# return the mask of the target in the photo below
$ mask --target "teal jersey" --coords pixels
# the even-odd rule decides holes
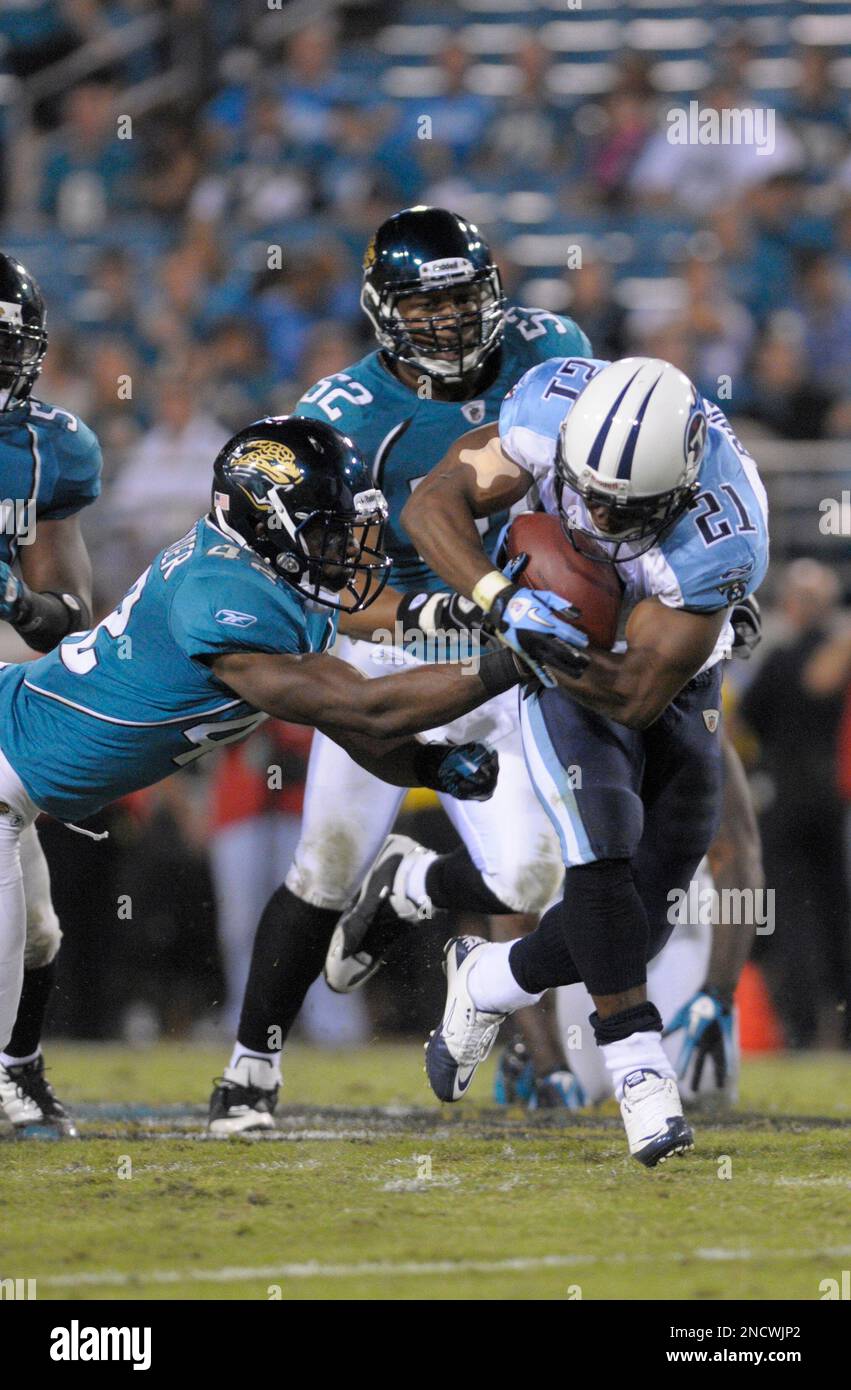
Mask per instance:
[[[385,548],[394,562],[389,582],[398,589],[436,590],[447,587],[419,555],[399,520],[401,511],[417,484],[439,463],[454,442],[470,429],[497,421],[504,396],[529,368],[556,355],[591,356],[591,348],[585,335],[573,321],[550,312],[513,306],[508,311],[498,373],[486,390],[468,402],[431,399],[404,385],[386,366],[380,352],[372,352],[348,370],[321,380],[306,392],[296,406],[296,413],[329,422],[352,438],[372,469],[374,481],[387,497],[390,515]],[[478,522],[487,553],[492,553],[507,515],[502,513]]]
[[[30,399],[11,410],[0,411],[0,508],[3,514],[0,529],[0,559],[12,564],[20,547],[35,540],[35,529],[39,520],[57,520],[74,514],[95,500],[99,494],[102,463],[101,452],[96,436],[80,419],[64,410]]]
[[[85,817],[116,798],[160,780],[215,747],[246,736],[266,717],[214,677],[209,661],[233,650],[299,654],[324,651],[336,632],[336,613],[301,596],[252,551],[235,543],[204,518],[185,536],[162,551],[129,590],[114,611],[88,632],[72,634],[40,661],[0,669],[0,747],[37,806],[64,821]]]

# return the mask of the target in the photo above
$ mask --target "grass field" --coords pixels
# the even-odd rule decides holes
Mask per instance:
[[[52,1045],[49,1058],[57,1091],[77,1108],[83,1138],[76,1142],[0,1141],[0,1277],[37,1278],[38,1298],[337,1299],[567,1299],[571,1298],[818,1299],[821,1280],[839,1277],[851,1258],[851,1059],[834,1056],[773,1058],[746,1063],[740,1112],[724,1121],[701,1121],[693,1154],[648,1173],[629,1158],[615,1108],[576,1117],[496,1109],[487,1104],[489,1077],[476,1083],[480,1101],[447,1108],[429,1100],[418,1046],[385,1044],[343,1054],[292,1048],[276,1135],[219,1141],[203,1137],[204,1099],[223,1058],[216,1052],[163,1045],[149,1051]]]

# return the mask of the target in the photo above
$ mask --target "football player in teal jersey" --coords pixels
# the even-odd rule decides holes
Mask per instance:
[[[316,383],[300,398],[296,411],[343,429],[355,440],[389,504],[386,548],[393,561],[392,584],[408,594],[386,627],[400,633],[396,648],[356,641],[338,644],[337,653],[370,677],[413,663],[435,631],[465,633],[475,616],[473,605],[456,599],[418,553],[400,520],[402,509],[421,480],[469,427],[495,422],[507,390],[531,367],[555,354],[590,353],[588,340],[575,323],[554,313],[507,304],[496,265],[479,230],[461,216],[441,208],[414,207],[388,218],[368,244],[364,259],[362,305],[374,328],[379,346],[350,368]],[[394,824],[403,793],[362,769],[335,743],[319,735],[311,749],[301,838],[285,882],[270,899],[259,924],[234,1052],[211,1101],[210,1126],[216,1134],[271,1126],[279,1077],[279,1050],[270,1048],[269,1037],[285,1038],[323,964],[339,917]],[[487,804],[443,802],[463,844],[436,880],[429,852],[418,856],[409,917],[413,923],[439,909],[520,914],[497,929],[512,934],[533,928],[539,913],[558,892],[562,871],[557,840],[535,796],[523,761],[515,698],[507,696],[477,713],[449,735],[497,741],[502,765],[497,791]],[[577,1098],[554,1025],[541,1011],[529,1011],[523,1019],[535,1065],[525,1070],[517,1098],[551,1104]],[[329,983],[341,992],[359,986],[382,962],[336,939],[325,973]],[[481,523],[482,543],[491,555],[508,511]],[[394,835],[381,869],[388,882],[409,840]]]
[[[248,735],[266,715],[317,726],[371,772],[396,785],[432,787],[460,799],[489,797],[495,784],[499,756],[479,742],[419,741],[413,734],[459,717],[517,684],[522,670],[509,652],[484,655],[475,671],[459,663],[434,664],[372,681],[326,652],[341,619],[354,633],[372,633],[364,610],[382,593],[391,563],[382,548],[387,506],[353,443],[329,425],[295,417],[271,417],[247,427],[225,445],[215,462],[211,511],[182,538],[161,552],[109,615],[88,632],[74,632],[37,662],[0,668],[0,1047],[6,1044],[14,1022],[23,972],[26,909],[20,857],[20,838],[41,810],[69,823],[134,790],[156,782],[219,745]],[[565,623],[552,642],[551,658],[574,668],[585,639]]]
[[[74,415],[31,397],[47,350],[46,313],[40,289],[25,267],[11,256],[0,254],[0,597],[0,620],[9,623],[32,649],[46,653],[71,630],[89,625],[91,604],[91,569],[77,514],[96,499],[100,490],[101,454],[95,434]],[[74,1136],[74,1125],[46,1079],[40,1041],[46,1008],[53,988],[61,933],[51,898],[49,871],[34,826],[28,827],[20,842],[25,887],[27,938],[23,992],[14,1031],[0,1054],[0,1107],[21,1136]]]

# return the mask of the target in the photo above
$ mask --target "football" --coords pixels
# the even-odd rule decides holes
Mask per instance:
[[[557,517],[541,512],[519,514],[512,522],[507,536],[507,554],[510,559],[525,551],[530,558],[518,579],[525,587],[552,591],[576,606],[580,614],[575,624],[584,631],[593,645],[610,650],[616,639],[623,590],[614,565],[592,559],[577,551],[565,534]]]

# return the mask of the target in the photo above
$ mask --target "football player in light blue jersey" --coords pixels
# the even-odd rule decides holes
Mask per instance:
[[[530,367],[557,354],[590,354],[589,341],[573,321],[546,311],[507,305],[490,251],[475,226],[446,209],[419,207],[404,210],[384,222],[365,250],[362,302],[380,346],[346,371],[321,380],[304,393],[295,410],[343,429],[356,441],[389,505],[386,548],[393,561],[392,584],[408,593],[398,612],[398,632],[408,636],[407,650],[363,642],[340,644],[335,651],[370,677],[411,663],[414,640],[459,629],[465,642],[473,606],[454,597],[420,555],[400,522],[402,509],[418,484],[470,427],[496,421],[506,392]],[[272,896],[259,924],[235,1050],[211,1101],[210,1128],[218,1134],[271,1126],[279,1072],[278,1053],[268,1050],[270,1020],[284,1039],[322,965],[336,922],[392,827],[402,799],[397,787],[383,785],[350,760],[336,744],[319,736],[312,744],[301,835],[285,884]],[[419,854],[411,921],[430,915],[432,908],[523,914],[523,920],[505,924],[506,935],[534,927],[538,914],[558,891],[562,872],[557,840],[535,797],[523,762],[516,703],[508,697],[477,713],[465,730],[452,729],[452,736],[498,739],[502,769],[495,797],[484,805],[445,806],[464,845],[438,876],[430,871],[435,854]],[[572,1085],[554,1024],[539,1011],[524,1019],[538,1080],[533,1091],[528,1077],[523,1098],[560,1104]],[[326,968],[328,983],[341,992],[358,986],[382,963],[336,937]],[[482,543],[491,554],[508,511],[481,520]],[[383,856],[382,879],[390,878],[408,839],[398,836]]]
[[[391,565],[381,546],[387,506],[351,440],[323,423],[281,416],[257,422],[227,442],[214,464],[213,509],[186,536],[160,553],[110,614],[90,632],[70,634],[54,651],[32,664],[4,666],[0,680],[0,1047],[8,1040],[20,994],[25,938],[25,905],[18,841],[41,810],[71,823],[129,791],[151,784],[219,745],[245,736],[267,715],[319,727],[374,773],[401,786],[426,785],[461,798],[490,796],[496,779],[498,755],[479,743],[420,742],[411,735],[460,716],[516,684],[522,674],[512,655],[502,652],[482,657],[477,672],[450,662],[368,682],[349,665],[325,653],[339,620],[355,631],[371,632],[372,621],[361,615],[383,589]]]
[[[100,491],[101,451],[94,433],[74,415],[31,397],[47,351],[46,313],[39,287],[24,266],[12,257],[0,253],[0,583],[0,620],[9,623],[32,649],[46,653],[71,630],[88,625],[91,607],[91,569],[77,514],[96,499]],[[74,1136],[74,1124],[47,1082],[40,1042],[46,1009],[54,986],[57,956],[62,935],[51,897],[49,870],[33,825],[20,838],[27,910],[27,940],[23,991],[15,1027],[0,1057],[0,1106],[20,1136]]]
[[[524,746],[531,774],[559,836],[566,870],[563,902],[548,910],[536,932],[510,945],[460,937],[447,947],[447,1014],[428,1045],[427,1066],[432,1086],[443,1100],[459,1099],[488,1050],[504,1016],[554,986],[584,981],[596,1007],[591,1021],[624,1117],[630,1151],[648,1167],[692,1145],[672,1066],[661,1043],[662,1020],[647,998],[646,967],[674,930],[670,893],[686,891],[716,832],[721,808],[720,676],[733,642],[730,607],[759,587],[768,564],[767,500],[754,463],[735,437],[720,409],[706,403],[681,371],[657,359],[629,358],[614,363],[571,356],[534,367],[508,395],[497,426],[481,427],[459,442],[407,503],[402,522],[434,570],[486,611],[485,622],[511,650],[537,667],[543,688],[522,706]],[[480,543],[477,520],[516,504],[536,484],[545,509],[559,516],[574,546],[600,562],[616,565],[624,585],[624,647],[609,653],[589,647],[584,668],[575,674],[550,672],[530,633],[547,634],[555,622],[567,643],[564,606],[495,570]],[[581,786],[567,771],[580,766]]]

